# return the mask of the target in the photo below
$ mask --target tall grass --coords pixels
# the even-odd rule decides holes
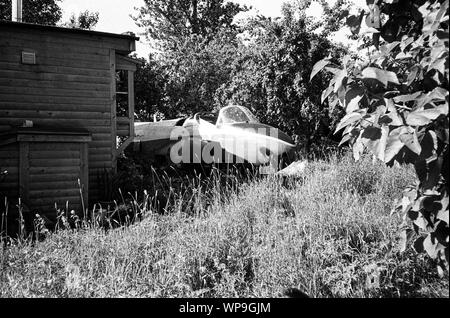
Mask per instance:
[[[414,173],[408,168],[388,168],[367,158],[357,163],[350,158],[334,156],[328,159],[311,162],[301,177],[285,180],[274,177],[241,180],[229,178],[223,182],[219,175],[203,181],[199,178],[189,179],[190,187],[182,186],[176,191],[167,178],[165,192],[169,197],[164,208],[165,214],[154,213],[149,194],[140,204],[136,198],[134,207],[145,216],[142,221],[107,232],[99,226],[89,226],[76,230],[61,230],[51,234],[42,242],[19,242],[0,250],[0,296],[7,297],[282,297],[287,288],[297,288],[312,297],[448,297],[448,277],[440,280],[432,262],[410,250],[400,254],[396,242],[401,216],[390,213],[394,199],[399,197],[403,188],[414,180]]]

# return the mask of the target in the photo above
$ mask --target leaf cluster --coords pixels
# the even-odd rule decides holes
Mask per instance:
[[[95,27],[99,20],[99,13],[97,12],[91,12],[87,10],[85,10],[78,15],[72,14],[69,20],[66,24],[64,24],[65,27],[76,28],[87,30],[91,30]]]
[[[24,22],[37,24],[50,25],[56,25],[62,16],[62,11],[58,3],[62,0],[23,0],[23,6],[22,21]],[[11,0],[0,0],[0,20],[11,20]]]
[[[283,9],[283,16],[279,19],[272,19],[264,17],[257,17],[248,21],[244,29],[243,45],[239,47],[239,53],[235,59],[232,69],[231,81],[222,85],[216,96],[216,103],[220,105],[231,103],[242,104],[249,108],[263,121],[278,127],[292,135],[300,143],[307,148],[315,143],[321,142],[321,138],[331,136],[331,128],[339,118],[341,112],[329,106],[327,101],[321,105],[321,91],[325,88],[325,84],[331,77],[326,74],[322,74],[310,82],[309,75],[315,62],[329,55],[332,60],[338,61],[346,49],[335,45],[323,34],[313,32],[318,25],[304,14],[304,9],[285,5]]]
[[[132,17],[136,21],[137,25],[146,29],[145,36],[150,40],[155,41],[159,47],[172,49],[176,48],[180,42],[192,35],[197,35],[210,40],[221,30],[235,30],[236,26],[232,23],[234,18],[238,13],[249,10],[248,8],[235,3],[223,0],[144,0],[145,4],[141,7],[137,8],[137,15]]]
[[[414,241],[414,247],[418,252],[425,251],[433,258],[438,260],[439,272],[448,271],[449,253],[449,238],[448,203],[449,199],[448,176],[449,171],[448,160],[449,128],[448,112],[449,98],[449,61],[448,40],[449,24],[448,16],[449,1],[407,1],[397,0],[367,1],[369,11],[362,11],[359,16],[348,16],[345,21],[356,35],[365,28],[365,34],[372,33],[373,54],[359,59],[346,56],[339,67],[328,57],[316,63],[311,74],[311,79],[324,69],[333,75],[328,88],[322,92],[322,101],[327,99],[343,108],[346,113],[335,130],[343,132],[342,144],[350,141],[356,161],[366,150],[390,166],[396,163],[414,165],[418,180],[418,184],[407,190],[398,208],[405,214],[405,224],[411,223],[418,238]],[[405,226],[404,243],[412,232]]]

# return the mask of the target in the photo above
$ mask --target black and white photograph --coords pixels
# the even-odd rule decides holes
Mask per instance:
[[[281,315],[283,304],[303,303],[341,299],[419,298],[449,300],[449,0],[0,0],[0,298],[17,299],[46,298],[71,299],[115,298],[164,300],[167,313],[211,317],[241,313],[257,316]]]

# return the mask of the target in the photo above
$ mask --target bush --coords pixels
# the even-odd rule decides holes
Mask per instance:
[[[449,93],[448,13],[449,1],[367,1],[369,12],[361,12],[359,16],[347,16],[347,23],[355,34],[359,33],[363,21],[366,26],[361,38],[368,33],[372,35],[374,47],[367,47],[368,56],[346,56],[342,61],[343,67],[336,66],[328,57],[316,63],[311,74],[311,79],[323,68],[334,74],[329,86],[323,93],[323,98],[345,110],[346,114],[337,127],[336,132],[344,129],[342,143],[351,142],[354,157],[357,161],[363,153],[368,151],[381,161],[389,165],[398,164],[413,164],[419,182],[406,189],[398,209],[408,217],[403,228],[404,250],[408,240],[414,237],[414,247],[417,252],[425,252],[437,262],[437,269],[441,275],[449,269],[449,186],[448,182],[449,166],[449,123],[448,119]],[[343,17],[349,14],[343,12]]]

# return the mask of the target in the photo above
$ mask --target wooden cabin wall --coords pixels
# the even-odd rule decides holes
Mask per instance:
[[[32,205],[34,209],[39,209],[43,211],[54,211],[55,202],[59,208],[64,208],[67,200],[70,202],[69,210],[82,211],[81,205],[79,188],[77,180],[79,178],[83,181],[83,169],[84,143],[69,143],[45,142],[43,143],[29,143],[28,156],[28,173],[26,182],[28,186],[28,190],[26,194],[26,199]]]
[[[19,195],[19,148],[18,143],[8,144],[9,145],[0,146],[0,171],[7,171],[7,173],[4,177],[0,177],[0,206],[3,207],[4,205],[4,199],[2,194],[8,193],[12,198],[17,198]],[[14,204],[18,204],[15,201]]]
[[[89,144],[89,192],[90,202],[96,202],[102,186],[98,182],[98,174],[107,169],[113,168],[113,150],[115,138],[115,115],[111,111],[114,97],[112,81],[115,75],[114,64],[110,57],[115,55],[115,50],[129,51],[131,40],[96,36],[28,29],[15,28],[11,26],[0,26],[0,131],[22,124],[24,120],[32,120],[35,127],[41,126],[50,127],[86,129],[92,134],[92,140]],[[22,51],[36,52],[36,65],[21,64]],[[8,156],[4,153],[0,153],[0,159]]]

